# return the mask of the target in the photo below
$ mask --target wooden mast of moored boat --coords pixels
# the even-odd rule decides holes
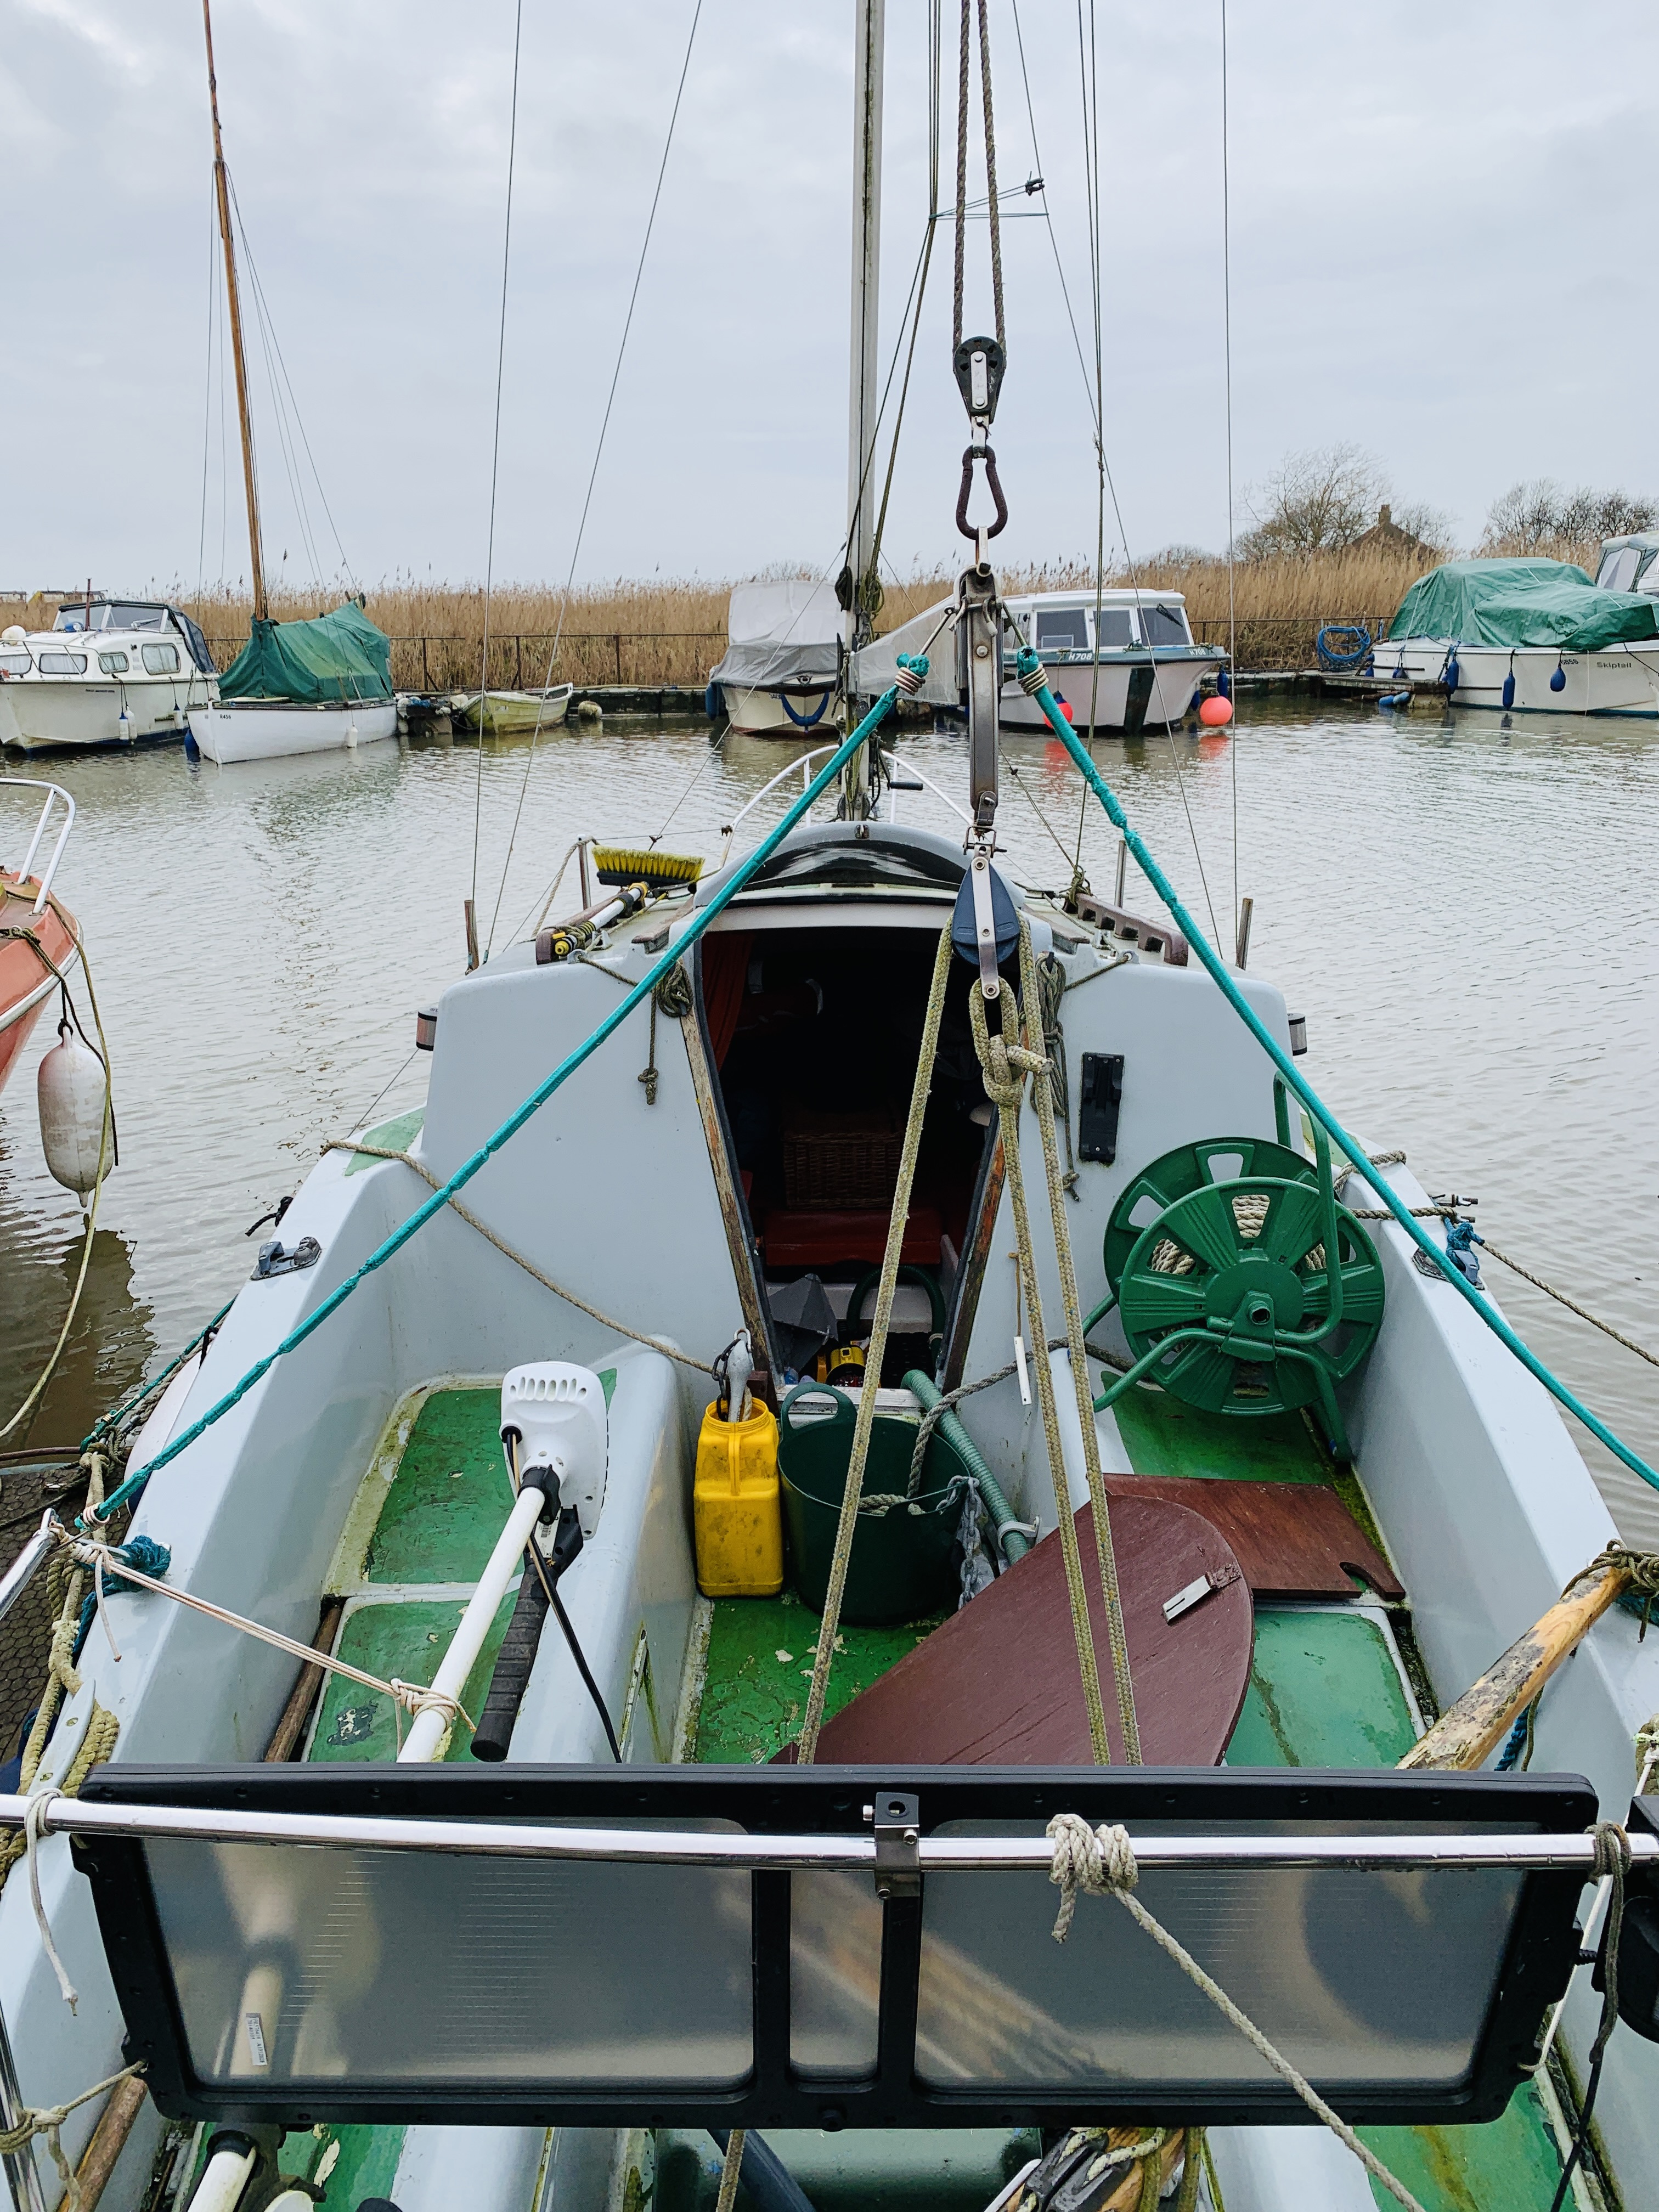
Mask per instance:
[[[869,642],[873,626],[870,608],[876,578],[872,475],[878,413],[878,326],[885,0],[859,0],[855,13],[854,129],[854,164],[850,356],[848,526],[842,589],[848,592],[845,631],[849,652]],[[872,781],[870,748],[861,747],[846,771],[845,791],[849,815],[869,812]]]
[[[252,613],[256,621],[265,619],[268,611],[263,569],[262,548],[239,289],[233,240],[227,171],[223,156],[216,94],[209,0],[203,0],[214,151],[214,172],[219,226],[223,248],[247,509],[252,585]]]

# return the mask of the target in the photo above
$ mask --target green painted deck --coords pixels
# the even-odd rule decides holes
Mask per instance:
[[[787,1589],[777,1598],[721,1600],[714,1602],[705,1689],[700,1708],[694,1758],[698,1764],[764,1764],[799,1731],[818,1640],[819,1618]],[[830,1718],[921,1643],[944,1616],[899,1627],[844,1627],[838,1635],[824,1717]]]
[[[1298,1414],[1269,1415],[1250,1419],[1212,1413],[1184,1405],[1165,1395],[1136,1389],[1117,1401],[1112,1408],[1134,1473],[1144,1475],[1219,1480],[1319,1483],[1329,1480],[1330,1467]]]
[[[434,1391],[422,1402],[368,1547],[367,1577],[370,1583],[415,1583],[477,1582],[514,1503],[500,1437],[499,1389],[454,1389]]]
[[[465,1599],[394,1599],[357,1605],[348,1613],[336,1646],[336,1656],[386,1680],[428,1683],[466,1607]],[[390,1698],[342,1675],[330,1675],[307,1757],[312,1763],[395,1759],[398,1753],[398,1717]],[[516,1598],[516,1583],[502,1600],[488,1638],[461,1693],[462,1708],[477,1718],[484,1698]],[[459,1723],[453,1731],[445,1761],[462,1761],[471,1757],[469,1732]]]

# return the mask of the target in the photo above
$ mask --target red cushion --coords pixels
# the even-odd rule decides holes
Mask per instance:
[[[780,1209],[769,1213],[759,1237],[769,1267],[819,1267],[842,1261],[879,1265],[884,1255],[890,1216],[883,1210],[787,1211]],[[937,1207],[912,1207],[901,1249],[902,1261],[915,1265],[938,1266],[941,1257],[942,1218]]]

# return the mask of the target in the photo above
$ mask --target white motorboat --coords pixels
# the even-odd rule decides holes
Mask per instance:
[[[790,738],[815,729],[834,729],[833,705],[842,675],[845,619],[832,585],[805,579],[746,583],[733,589],[728,605],[728,651],[710,674],[708,701],[711,719],[725,714],[734,732]]]
[[[167,604],[97,595],[61,605],[52,629],[31,633],[15,624],[0,633],[0,741],[26,751],[107,746],[183,736],[191,710],[210,705],[218,696],[218,674],[202,631],[180,609]]]
[[[1413,585],[1372,659],[1376,677],[1425,690],[1442,690],[1451,705],[1505,712],[1659,717],[1659,536],[1646,534],[1604,544],[1595,583],[1575,564],[1544,559],[1473,559],[1443,564]]]
[[[1227,665],[1225,648],[1194,643],[1182,593],[1175,591],[1115,587],[1101,593],[1097,619],[1095,594],[1085,590],[1009,595],[1005,599],[1004,678],[998,719],[1006,729],[1037,730],[1048,726],[1032,699],[1013,678],[1014,656],[1021,644],[1034,647],[1068,719],[1079,727],[1093,726],[1132,733],[1184,718],[1205,679]],[[897,676],[897,654],[921,652],[948,613],[951,602],[941,602],[863,649],[857,656],[856,689],[861,697],[876,696]],[[953,664],[934,668],[921,692],[922,701],[950,708],[961,705],[964,688]]]

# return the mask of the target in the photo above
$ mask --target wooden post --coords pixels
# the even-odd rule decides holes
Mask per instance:
[[[477,969],[480,964],[476,915],[473,899],[470,896],[464,901],[464,911],[469,972]],[[480,744],[483,740],[483,731],[481,726]]]
[[[82,2212],[94,2212],[141,2110],[147,2093],[143,2080],[131,2076],[117,2084],[109,2097],[75,2174]]]
[[[293,1690],[263,1755],[263,1763],[284,1763],[292,1759],[324,1675],[321,1667],[308,1664],[302,1667]],[[330,1653],[343,1609],[344,1600],[332,1595],[323,1601],[318,1629],[312,1641],[313,1648],[325,1654]]]
[[[621,634],[615,634],[614,640],[616,666],[616,680],[617,686],[621,687],[623,682],[621,646]]]
[[[522,636],[518,635],[515,638],[515,667],[514,689],[523,690],[522,674]]]
[[[1632,1583],[1632,1566],[1618,1559],[1598,1565],[1569,1585],[1568,1593],[1518,1640],[1458,1699],[1399,1764],[1401,1770],[1445,1769],[1468,1771],[1480,1767],[1594,1624]]]
[[[429,693],[431,688],[428,655],[428,639],[423,633],[421,640],[422,655],[422,681],[423,691]]]

